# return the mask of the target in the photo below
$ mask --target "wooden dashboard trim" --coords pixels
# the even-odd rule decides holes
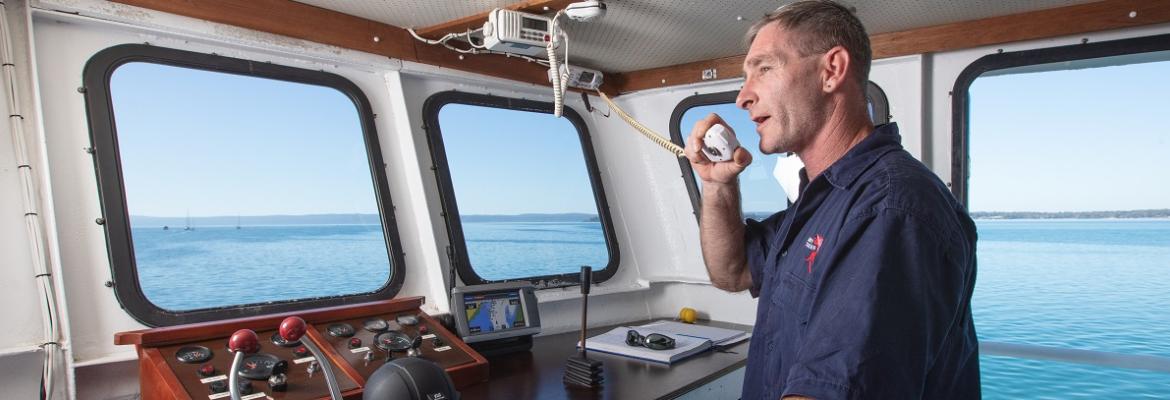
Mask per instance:
[[[157,348],[145,348],[137,346],[140,360],[139,371],[140,381],[151,383],[141,385],[141,397],[146,400],[158,399],[192,400],[180,382],[166,362],[164,357]]]
[[[216,321],[173,327],[164,327],[134,331],[116,333],[114,343],[118,345],[128,345],[159,346],[185,342],[201,338],[221,336],[228,336],[240,329],[270,329],[285,318],[291,316],[299,316],[309,324],[339,319],[350,318],[376,313],[398,312],[418,308],[424,303],[424,297],[405,297],[396,299],[375,301],[353,305],[342,305],[303,311],[296,311],[276,314]]]

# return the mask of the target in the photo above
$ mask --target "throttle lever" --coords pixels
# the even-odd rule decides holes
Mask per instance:
[[[319,348],[312,340],[304,340],[300,343],[305,346],[313,355],[323,371],[325,376],[326,382],[333,400],[343,400],[332,365]],[[291,316],[286,318],[281,322],[278,332],[283,339],[290,342],[294,342],[299,340],[306,334],[307,326],[305,322],[301,317]]]
[[[249,329],[241,329],[232,334],[228,342],[228,349],[235,354],[231,366],[229,376],[229,393],[232,400],[241,400],[239,385],[239,371],[242,361],[246,354],[256,353],[260,347],[259,340],[255,332]]]

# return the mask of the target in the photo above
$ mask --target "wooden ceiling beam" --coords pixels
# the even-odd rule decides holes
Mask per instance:
[[[874,59],[957,50],[982,46],[1071,35],[1170,22],[1170,1],[1126,0],[1108,0],[1098,2],[934,26],[895,32],[871,35],[871,45]],[[745,55],[739,55],[657,68],[607,75],[606,80],[612,79],[620,94],[640,90],[702,82],[702,70],[715,68],[717,73],[716,80],[743,77],[741,66]]]
[[[116,2],[184,16],[346,48],[403,60],[428,64],[516,81],[549,86],[546,67],[498,55],[465,55],[462,60],[457,53],[438,46],[427,45],[416,40],[403,28],[289,0],[111,0]],[[552,1],[528,1],[527,3],[555,3]]]
[[[437,39],[449,33],[463,32],[481,28],[488,19],[489,11],[414,30],[422,37]],[[535,14],[542,14],[550,10],[557,11],[566,7],[576,0],[525,0],[502,7],[509,10],[520,11]]]

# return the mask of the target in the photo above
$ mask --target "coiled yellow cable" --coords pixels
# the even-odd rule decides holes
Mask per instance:
[[[614,103],[604,92],[597,91],[598,95],[603,99],[616,114],[639,132],[649,139],[663,148],[673,153],[680,158],[686,157],[684,149],[662,136],[644,126],[635,120]]]

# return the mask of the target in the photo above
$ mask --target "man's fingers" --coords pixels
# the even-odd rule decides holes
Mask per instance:
[[[737,148],[733,153],[732,161],[738,166],[742,168],[745,168],[752,163],[753,158],[750,152],[745,149],[742,146]]]
[[[701,140],[702,139],[692,134],[688,139],[684,151],[689,160],[694,163],[698,163],[704,160],[702,157],[700,150],[702,146]]]
[[[687,145],[685,149],[685,154],[692,163],[698,164],[711,163],[706,157],[701,151],[703,147],[703,137],[712,124],[720,118],[715,114],[709,114],[708,116],[696,122],[687,141]]]

